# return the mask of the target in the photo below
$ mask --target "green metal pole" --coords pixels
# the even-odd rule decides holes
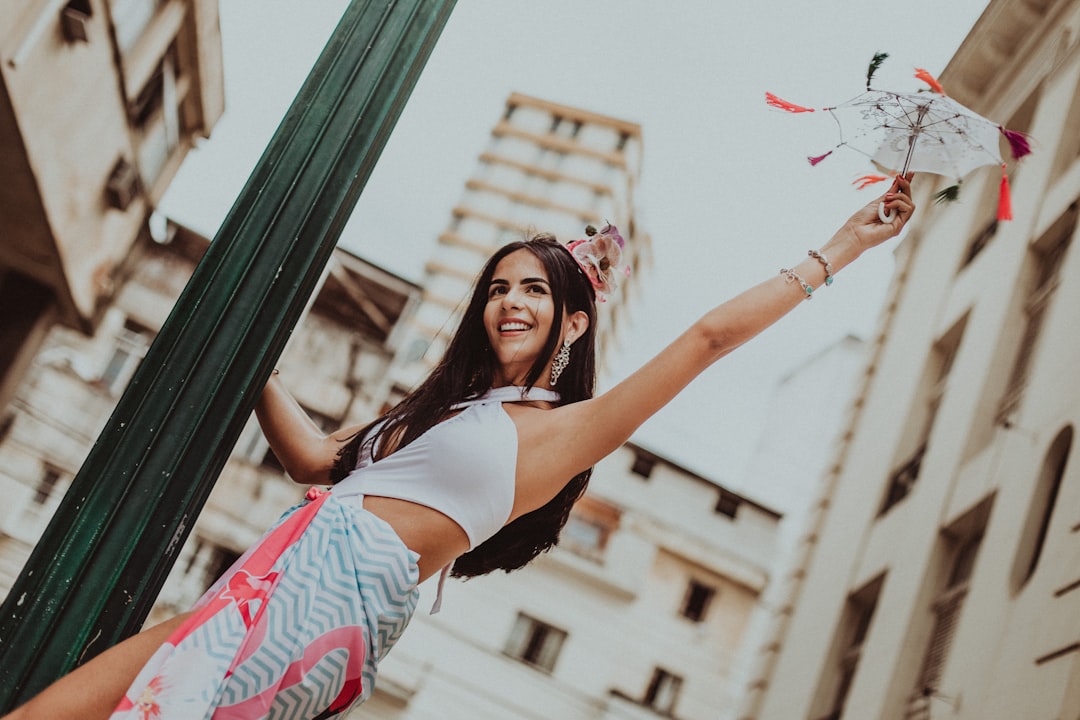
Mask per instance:
[[[455,0],[353,0],[133,379],[0,610],[0,712],[16,707],[62,674],[140,629],[169,571],[330,256],[343,227],[453,7]]]

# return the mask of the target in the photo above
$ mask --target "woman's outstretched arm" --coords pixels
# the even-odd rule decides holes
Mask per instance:
[[[257,418],[271,448],[285,470],[295,482],[305,484],[329,484],[331,470],[342,444],[356,433],[359,427],[346,428],[328,435],[321,430],[285,388],[276,370],[264,388],[255,408]]]
[[[807,299],[808,294],[798,281],[778,274],[712,309],[648,363],[602,396],[544,413],[522,414],[518,424],[520,447],[527,457],[519,451],[519,482],[530,484],[530,473],[535,472],[535,483],[545,474],[551,483],[552,458],[557,458],[559,476],[570,477],[614,451],[646,420],[667,403],[705,369],[761,332]],[[865,252],[899,233],[915,211],[910,196],[910,176],[896,179],[889,191],[854,214],[818,251],[828,260],[834,275]],[[808,256],[791,270],[816,289],[824,285],[826,274],[823,262]],[[882,201],[898,214],[889,224],[878,220],[878,203]]]

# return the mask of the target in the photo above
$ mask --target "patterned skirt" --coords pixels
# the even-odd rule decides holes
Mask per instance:
[[[361,498],[340,499],[317,491],[308,494],[309,501],[290,509],[268,533],[233,565],[196,604],[194,613],[148,661],[113,714],[111,720],[256,720],[311,720],[333,717],[361,703],[372,694],[377,665],[397,640],[413,614],[418,596],[418,555],[407,548],[389,525],[360,506]]]

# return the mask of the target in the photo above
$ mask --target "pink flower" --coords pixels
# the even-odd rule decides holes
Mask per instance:
[[[590,239],[574,241],[568,244],[568,248],[589,279],[599,300],[604,301],[617,287],[617,273],[629,276],[629,267],[621,268],[623,239],[614,226],[608,224],[601,230],[592,235]]]

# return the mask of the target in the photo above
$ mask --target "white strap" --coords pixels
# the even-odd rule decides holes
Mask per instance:
[[[451,564],[444,566],[440,573],[440,574],[437,586],[437,592],[435,600],[429,612],[432,615],[438,613],[441,608],[445,583],[452,567],[452,562]]]
[[[515,386],[506,386],[497,388],[492,388],[482,395],[453,404],[452,409],[458,409],[478,404],[497,401],[503,402],[545,401],[555,403],[559,401],[561,396],[558,392],[544,388],[532,388],[527,390],[523,387]]]

